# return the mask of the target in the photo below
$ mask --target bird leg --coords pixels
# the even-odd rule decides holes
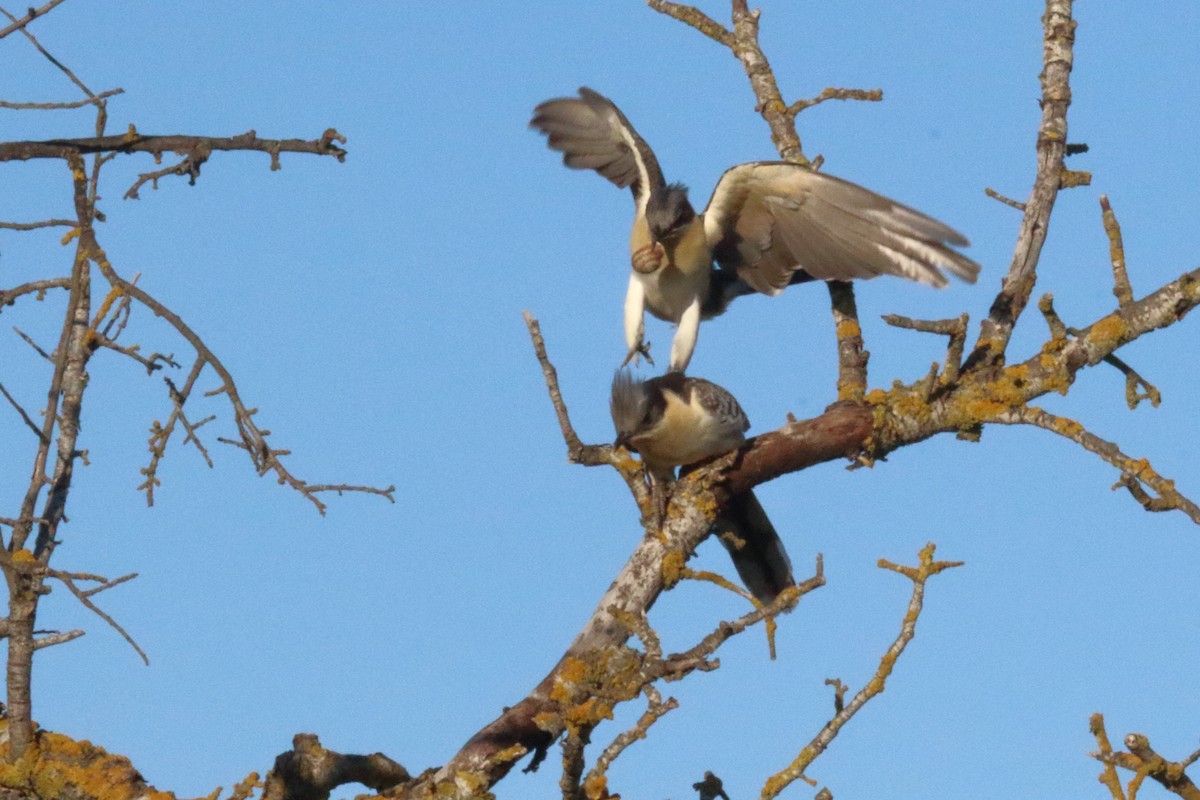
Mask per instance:
[[[650,349],[651,343],[645,341],[639,336],[637,342],[631,348],[622,362],[620,367],[625,367],[632,359],[637,364],[638,359],[643,358],[653,367],[654,361],[650,354]]]
[[[691,359],[696,344],[701,315],[702,299],[698,296],[689,305],[682,314],[677,326],[677,331],[673,339],[669,371],[683,373]]]
[[[637,249],[632,253],[631,260],[632,268],[637,272],[643,274],[651,274],[661,267],[664,262],[666,251],[661,243],[654,242]]]
[[[623,367],[633,360],[637,363],[637,359],[644,356],[649,364],[655,364],[649,354],[649,344],[644,341],[645,289],[638,274],[634,272],[630,276],[624,308],[624,329],[628,350],[627,355],[621,365]]]
[[[674,483],[673,471],[665,475],[660,475],[648,469],[647,473],[650,492],[652,518],[650,519],[652,529],[660,532],[667,518],[667,511]]]

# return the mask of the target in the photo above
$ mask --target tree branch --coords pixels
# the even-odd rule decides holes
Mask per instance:
[[[96,593],[92,591],[84,591],[78,588],[74,582],[71,574],[57,570],[47,570],[47,574],[63,583],[74,596],[87,608],[99,617],[120,634],[142,659],[145,665],[149,666],[149,660],[147,655],[127,631],[109,615],[96,606],[90,599],[90,595]],[[114,582],[109,586],[102,587],[109,588],[126,579],[122,579]]]
[[[184,154],[200,152],[227,151],[254,151],[268,153],[276,165],[279,152],[292,152],[334,157],[340,162],[345,160],[348,151],[337,145],[345,143],[345,138],[331,127],[316,140],[287,139],[279,140],[258,138],[254,130],[241,135],[223,138],[181,135],[144,135],[132,130],[126,134],[99,137],[37,141],[21,141],[0,143],[0,161],[26,160],[44,158],[66,158],[72,154],[115,153],[150,153],[159,156],[168,152]]]
[[[64,102],[16,102],[0,101],[0,108],[5,108],[13,110],[60,110],[73,109],[89,105],[95,105],[110,97],[124,93],[124,89],[119,88],[99,93],[93,96],[74,101]]]
[[[1145,777],[1150,777],[1159,783],[1167,790],[1186,800],[1200,800],[1200,790],[1185,773],[1186,768],[1200,756],[1200,750],[1181,762],[1169,762],[1153,750],[1147,737],[1142,734],[1132,733],[1125,737],[1125,744],[1130,752],[1114,752],[1109,742],[1102,715],[1097,713],[1090,717],[1090,728],[1098,743],[1099,750],[1090,755],[1105,765],[1099,781],[1107,786],[1115,800],[1135,800],[1139,786]],[[1126,790],[1122,790],[1115,767],[1120,767],[1135,773]]]
[[[327,800],[332,789],[347,783],[359,783],[377,791],[388,790],[410,781],[411,777],[404,767],[381,753],[366,755],[341,754],[324,748],[314,734],[296,734],[293,740],[293,750],[280,754],[264,780],[262,800]]]
[[[1174,488],[1174,481],[1164,478],[1155,471],[1146,459],[1134,459],[1122,452],[1116,444],[1105,440],[1089,432],[1076,421],[1051,414],[1040,408],[1030,406],[1010,410],[994,420],[1002,424],[1028,424],[1047,430],[1074,441],[1088,451],[1096,454],[1121,471],[1121,480],[1113,487],[1126,486],[1147,509],[1153,511],[1180,510],[1196,523],[1200,525],[1200,507],[1185,497]],[[1158,494],[1158,498],[1149,498],[1141,488],[1142,483],[1150,487]]]
[[[649,493],[645,483],[643,470],[639,462],[631,458],[626,450],[607,445],[584,445],[574,429],[558,383],[557,371],[548,357],[539,322],[528,310],[523,315],[537,359],[542,369],[547,388],[568,452],[568,459],[573,463],[587,466],[610,465],[618,472],[626,483],[644,514],[649,507]]]
[[[15,31],[22,30],[32,21],[46,14],[55,7],[65,1],[63,0],[51,0],[39,8],[30,7],[25,17],[17,19],[7,14],[11,20],[13,20],[11,24],[0,30],[0,39],[2,39]]]
[[[1071,98],[1069,79],[1073,61],[1075,23],[1072,17],[1072,0],[1047,0],[1044,18],[1042,89],[1042,119],[1037,138],[1037,173],[1031,193],[1024,205],[1022,222],[1012,263],[1003,281],[1001,290],[993,302],[988,318],[983,321],[979,337],[968,363],[983,361],[994,364],[1002,363],[1011,333],[1032,292],[1036,278],[1036,269],[1061,181],[1067,144],[1067,111]]]
[[[792,782],[803,778],[805,769],[826,749],[842,728],[869,700],[884,691],[886,681],[894,668],[896,662],[915,635],[915,626],[922,610],[925,584],[929,578],[949,568],[961,566],[963,562],[938,562],[933,560],[935,546],[931,543],[920,551],[918,567],[899,566],[881,559],[878,567],[900,573],[913,582],[913,592],[898,636],[885,653],[873,678],[822,729],[800,752],[790,765],[767,780],[761,792],[763,800],[775,797]]]

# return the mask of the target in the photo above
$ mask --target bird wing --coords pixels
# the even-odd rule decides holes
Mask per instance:
[[[666,185],[654,153],[612,101],[586,87],[580,87],[578,98],[572,97],[547,100],[536,107],[530,125],[548,136],[548,147],[563,153],[563,164],[576,169],[593,169],[620,188],[631,188],[637,205],[643,209],[651,191]]]
[[[820,280],[847,280],[891,274],[939,287],[947,284],[941,268],[973,284],[980,270],[979,265],[951,248],[969,244],[965,237],[937,220],[848,181],[787,162],[753,162],[728,169],[718,183],[704,213],[705,236],[717,262],[724,268],[734,269],[743,280],[759,292],[776,295],[801,271]]]
[[[723,423],[736,427],[743,434],[750,428],[750,421],[734,396],[724,388],[705,379],[689,377],[684,378],[680,373],[669,373],[663,377],[663,388],[673,388],[668,382],[676,379],[672,377],[678,375],[681,388],[677,393],[686,393],[685,402],[696,400],[700,406]]]

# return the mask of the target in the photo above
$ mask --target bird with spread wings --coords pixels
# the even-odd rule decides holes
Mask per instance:
[[[631,188],[636,209],[631,239],[631,273],[625,304],[625,334],[628,350],[624,364],[640,355],[650,358],[644,339],[644,311],[677,325],[668,371],[683,372],[692,358],[700,321],[723,313],[734,298],[757,292],[775,296],[789,285],[811,280],[844,281],[894,275],[938,287],[948,284],[942,270],[974,283],[981,267],[952,248],[967,246],[967,239],[943,223],[853,183],[789,162],[752,162],[732,167],[721,176],[705,210],[697,215],[682,184],[667,184],[653,152],[612,101],[584,86],[578,96],[548,100],[536,107],[530,126],[547,135],[549,147],[561,152],[567,167],[594,170],[620,188]]]

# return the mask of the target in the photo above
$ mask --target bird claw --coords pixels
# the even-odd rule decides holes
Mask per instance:
[[[645,358],[649,365],[654,366],[654,361],[650,354],[650,349],[651,343],[643,341],[639,341],[637,345],[631,348],[622,362],[620,367],[625,367],[632,360],[636,366],[639,362],[641,358]]]
[[[644,246],[633,252],[631,259],[632,268],[642,274],[649,274],[654,272],[662,266],[666,253],[661,243],[657,242]]]

